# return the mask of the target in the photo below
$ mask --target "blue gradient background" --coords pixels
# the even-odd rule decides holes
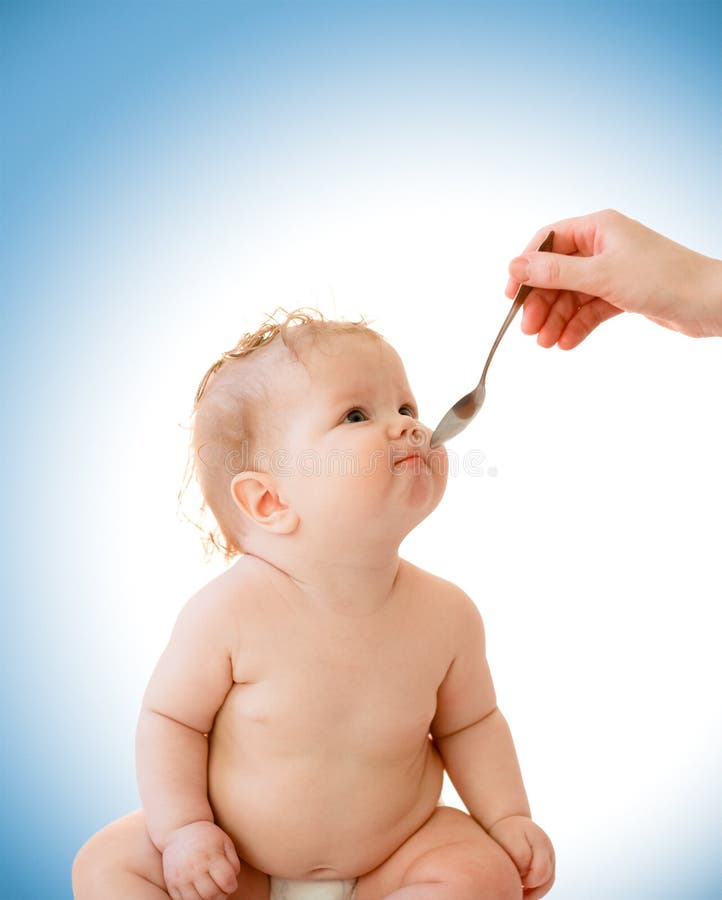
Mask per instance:
[[[10,900],[70,898],[70,862],[81,843],[99,827],[138,805],[133,766],[133,733],[139,698],[180,597],[165,579],[179,548],[196,553],[192,537],[162,541],[176,527],[173,504],[180,466],[176,443],[160,446],[147,436],[169,386],[157,359],[179,356],[172,383],[189,398],[203,365],[180,365],[197,328],[207,360],[225,339],[236,284],[259,246],[271,271],[274,243],[297,242],[302,302],[313,301],[323,277],[323,257],[303,282],[304,232],[315,219],[350,228],[357,214],[384,219],[388,199],[436,214],[427,197],[451,197],[439,218],[453,230],[454,206],[498,249],[502,263],[490,283],[503,289],[506,261],[544,221],[607,206],[619,207],[702,252],[720,256],[720,130],[722,8],[719,2],[573,3],[244,3],[198,2],[48,3],[4,1],[0,6],[0,56],[2,68],[1,278],[3,398],[2,656],[3,668],[1,896]],[[719,705],[708,708],[711,750],[694,770],[669,773],[675,787],[674,815],[647,841],[639,810],[622,819],[614,857],[592,810],[580,810],[580,843],[560,858],[558,900],[706,900],[720,897]],[[142,504],[131,488],[146,441],[156,506]],[[214,297],[223,297],[225,320],[213,330]],[[143,608],[153,603],[158,621],[144,630]],[[159,540],[147,541],[146,519]],[[173,409],[169,428],[184,414]]]

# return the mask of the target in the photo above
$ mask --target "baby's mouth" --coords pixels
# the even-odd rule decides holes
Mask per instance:
[[[410,463],[413,465],[422,465],[426,466],[427,462],[423,454],[418,451],[404,452],[403,454],[399,453],[395,454],[393,458],[393,463],[394,469],[402,463]],[[419,462],[413,462],[417,460]]]

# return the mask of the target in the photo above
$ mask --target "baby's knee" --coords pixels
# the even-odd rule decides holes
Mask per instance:
[[[463,896],[473,897],[486,896],[492,897],[496,900],[522,900],[523,894],[523,886],[518,870],[509,855],[498,845],[482,858],[469,857],[466,866],[461,867],[460,875],[464,886]]]
[[[104,851],[103,840],[96,840],[100,836],[97,834],[92,837],[80,848],[73,861],[71,875],[74,900],[82,900],[94,898],[100,896],[99,891],[106,877],[109,864],[109,855]]]
[[[96,900],[103,897],[124,896],[118,885],[127,881],[130,873],[135,877],[141,877],[159,886],[163,885],[161,855],[151,843],[146,831],[142,813],[137,812],[111,823],[92,836],[78,851],[72,864],[72,883],[75,900]]]
[[[402,886],[429,882],[442,884],[460,900],[476,900],[480,897],[492,897],[496,900],[523,900],[523,886],[517,869],[507,852],[486,836],[483,841],[473,840],[460,840],[441,848],[437,848],[418,859],[405,874]]]

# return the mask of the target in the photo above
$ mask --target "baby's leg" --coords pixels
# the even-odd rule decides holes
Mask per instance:
[[[108,825],[88,840],[79,851],[74,861],[72,875],[74,900],[169,900],[163,876],[161,855],[148,836],[143,811],[139,810]],[[238,887],[231,900],[269,900],[269,877],[241,860],[241,871],[238,877]]]
[[[519,874],[509,855],[467,814],[450,807],[439,807],[425,824],[392,854],[381,866],[359,878],[354,900],[522,900],[523,890]]]

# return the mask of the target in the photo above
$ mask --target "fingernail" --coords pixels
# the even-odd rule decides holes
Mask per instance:
[[[529,277],[529,260],[525,257],[521,256],[513,259],[509,265],[509,272],[518,282],[526,282]]]

